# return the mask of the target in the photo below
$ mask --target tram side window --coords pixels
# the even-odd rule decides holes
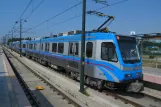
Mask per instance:
[[[50,43],[48,43],[48,50],[49,52],[50,44]]]
[[[33,49],[33,44],[31,44],[31,49]]]
[[[26,48],[26,46],[27,45],[23,44],[23,48]]]
[[[32,44],[29,44],[29,49],[32,49]]]
[[[45,43],[45,51],[49,51],[49,43]]]
[[[45,43],[45,51],[47,51],[47,43]]]
[[[34,43],[34,50],[36,50],[36,43]]]
[[[58,43],[58,53],[63,53],[64,51],[64,43]]]
[[[35,46],[35,50],[37,50],[38,44],[36,42]]]
[[[101,59],[104,60],[115,62],[117,62],[118,61],[116,53],[114,44],[111,42],[102,42],[101,47]]]
[[[45,51],[49,51],[49,43],[45,43]]]
[[[57,43],[52,43],[52,52],[57,52]]]
[[[91,58],[93,53],[93,43],[91,42],[87,42],[86,47],[86,57]]]
[[[73,54],[73,43],[69,43],[69,47],[71,48],[69,48],[70,54]]]
[[[43,42],[41,45],[41,50],[43,50]]]
[[[75,55],[78,55],[79,51],[78,53],[79,49],[79,43],[75,43]]]

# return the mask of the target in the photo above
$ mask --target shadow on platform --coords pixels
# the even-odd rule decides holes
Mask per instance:
[[[42,107],[54,107],[46,98],[41,92],[41,90],[33,90],[30,92],[32,92],[37,101],[40,105]],[[42,89],[42,91],[43,91],[43,90]]]

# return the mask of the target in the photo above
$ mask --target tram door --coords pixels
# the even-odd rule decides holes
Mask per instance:
[[[78,57],[79,51],[78,53],[79,49],[79,43],[77,42],[70,42],[69,45],[69,49],[68,53],[69,57],[68,63],[69,67],[73,69],[73,70],[77,70],[78,68],[79,61]]]

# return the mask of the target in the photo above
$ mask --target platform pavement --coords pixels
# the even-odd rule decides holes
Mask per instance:
[[[143,72],[144,76],[143,77],[144,81],[151,82],[152,83],[161,84],[161,69],[154,68],[148,67],[143,67]]]
[[[9,63],[3,52],[1,45],[0,48],[0,107],[31,107],[31,106],[28,100],[19,83]]]

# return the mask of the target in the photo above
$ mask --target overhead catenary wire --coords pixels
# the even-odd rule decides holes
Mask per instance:
[[[55,18],[60,15],[68,11],[81,4],[82,4],[82,1],[78,3],[63,11],[48,19],[44,21],[39,24],[38,24],[35,26],[25,31],[24,32],[28,31],[40,26],[41,25],[53,19],[54,18]]]
[[[123,0],[109,5],[107,5],[102,7],[95,10],[100,10],[109,6],[111,6],[122,3],[127,1],[129,0]],[[26,19],[29,17],[30,17],[31,14],[45,1],[43,0],[42,0],[38,6],[37,4],[37,6],[29,15]],[[76,17],[74,17],[61,22],[60,21],[60,25],[62,23],[64,23],[73,19],[78,18],[78,16]],[[31,0],[30,1],[23,13],[21,14],[20,19],[22,16],[25,12],[31,3],[33,1]],[[47,23],[47,19],[44,23],[41,23],[32,28],[28,29],[27,31],[31,30],[45,23],[46,21]],[[13,28],[14,28],[16,24],[14,24]],[[81,1],[81,3],[82,3],[82,2]],[[79,17],[80,17],[80,16],[79,15]],[[51,27],[52,27],[52,26],[51,25]]]
[[[45,30],[54,26],[57,26],[58,25],[72,20],[82,16],[81,14],[76,16],[75,16],[63,21],[56,23],[52,24],[52,25],[47,27],[43,29],[41,29],[41,31]],[[95,9],[95,11],[103,9],[109,7],[107,6],[111,6],[116,5],[127,1],[129,0],[121,0],[123,1],[116,2],[102,7],[97,9]],[[111,22],[108,24],[109,25]]]
[[[36,9],[46,0],[42,0],[31,12],[25,19],[27,20]]]
[[[30,1],[26,7],[25,9],[20,16],[18,20],[20,20],[21,19],[23,15],[26,11],[32,2],[34,0],[30,0]],[[12,29],[16,26],[16,22],[12,28]]]
[[[76,16],[75,16],[66,20],[59,22],[45,28],[46,29],[41,29],[41,31],[54,26],[64,23],[77,18],[83,16],[81,14]],[[107,5],[97,9],[95,9],[95,11],[103,9],[107,7],[115,5],[128,1],[129,0],[121,0],[123,1],[116,2],[109,5]],[[110,25],[112,23],[110,22],[108,25]],[[87,13],[87,12],[86,11],[86,13]]]
[[[26,20],[30,17],[33,12],[46,0],[42,0],[36,7],[37,8],[34,8],[31,12],[25,19]],[[27,6],[21,15],[19,19],[20,20],[23,15],[28,8],[31,4],[33,0],[30,0],[29,4]],[[16,23],[15,23],[13,28],[12,29],[15,27]]]
[[[100,10],[107,7],[115,5],[128,1],[129,0],[121,0],[123,1],[116,2],[102,7],[95,10]]]
[[[82,16],[83,15],[79,15],[72,17],[66,20],[56,23],[54,23],[54,24],[42,29],[41,28],[41,32],[43,30],[45,30],[54,26],[64,23],[77,18]]]
[[[25,9],[21,15],[19,19],[20,20],[21,19],[23,15],[26,11],[32,2],[34,0],[30,0],[30,1]]]

